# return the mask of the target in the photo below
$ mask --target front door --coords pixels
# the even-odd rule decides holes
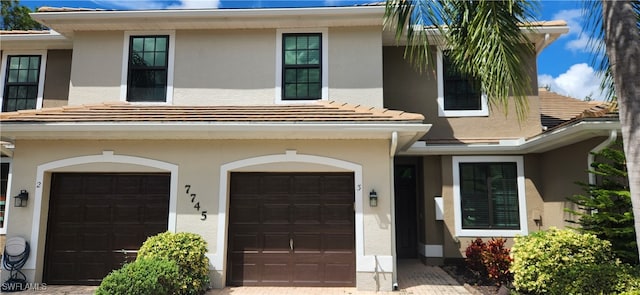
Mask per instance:
[[[417,258],[417,204],[416,200],[417,194],[416,169],[416,165],[408,164],[399,164],[395,166],[395,203],[396,235],[396,249],[398,258]]]

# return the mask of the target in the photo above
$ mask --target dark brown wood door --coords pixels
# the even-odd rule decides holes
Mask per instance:
[[[395,192],[396,246],[397,258],[417,258],[417,210],[416,198],[417,194],[416,171],[416,166],[412,165],[396,165],[394,170],[395,172]]]
[[[263,286],[355,286],[355,235],[353,203],[354,199],[354,182],[352,173],[231,173],[227,274],[227,284],[232,285]]]
[[[122,250],[137,250],[147,237],[166,231],[168,227],[170,184],[170,175],[166,173],[149,174],[55,173],[52,178],[45,256],[44,282],[51,284],[71,284],[96,285],[111,271],[121,267],[124,262],[135,258],[135,253],[123,253]]]

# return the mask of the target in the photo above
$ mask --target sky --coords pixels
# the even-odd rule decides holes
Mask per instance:
[[[542,51],[538,57],[538,81],[540,87],[548,86],[554,92],[580,99],[589,98],[601,100],[605,97],[599,90],[600,79],[592,65],[593,56],[587,46],[589,38],[583,31],[583,17],[581,13],[583,1],[558,1],[544,0],[540,2],[538,20],[565,20],[569,27],[569,32],[561,37]],[[375,2],[379,0],[84,0],[80,1],[72,0],[23,0],[19,2],[34,9],[42,6],[83,8],[95,8],[125,10],[152,9],[188,9],[211,8],[248,8],[293,7],[332,6],[347,6],[355,4]]]

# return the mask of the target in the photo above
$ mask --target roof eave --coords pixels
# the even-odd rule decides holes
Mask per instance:
[[[350,7],[275,8],[271,9],[209,9],[187,10],[149,10],[127,11],[80,11],[58,12],[39,12],[31,14],[32,18],[46,26],[54,29],[64,35],[73,35],[74,30],[122,30],[171,29],[234,29],[273,28],[297,26],[351,26],[374,25],[382,26],[383,6],[354,6]],[[140,19],[144,19],[146,21],[141,24]]]
[[[399,153],[402,155],[468,155],[491,154],[520,154],[541,153],[556,149],[586,140],[592,138],[602,136],[608,136],[610,131],[615,130],[620,130],[621,126],[618,120],[608,120],[583,120],[570,125],[555,129],[551,131],[540,134],[531,138],[518,141],[509,140],[494,144],[483,143],[475,144],[429,144],[423,141],[417,142],[405,152]]]
[[[19,140],[58,140],[62,139],[77,140],[107,139],[114,140],[153,140],[157,139],[186,140],[247,139],[270,139],[277,140],[300,139],[389,139],[393,132],[398,132],[399,146],[409,146],[418,138],[422,137],[430,128],[431,124],[413,123],[254,123],[184,122],[107,123],[88,123],[76,122],[74,123],[2,123],[2,140],[12,142]]]

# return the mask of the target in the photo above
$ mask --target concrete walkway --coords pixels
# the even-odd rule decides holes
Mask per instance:
[[[343,295],[347,294],[360,295],[410,295],[466,295],[471,294],[466,289],[439,267],[427,266],[422,264],[417,260],[402,260],[398,262],[398,277],[400,290],[393,292],[373,292],[357,291],[356,288],[322,288],[300,287],[227,287],[223,289],[210,290],[206,295],[318,295]],[[92,286],[55,286],[47,286],[42,290],[30,290],[19,293],[22,294],[44,294],[67,295],[86,295],[93,294],[96,288]]]

